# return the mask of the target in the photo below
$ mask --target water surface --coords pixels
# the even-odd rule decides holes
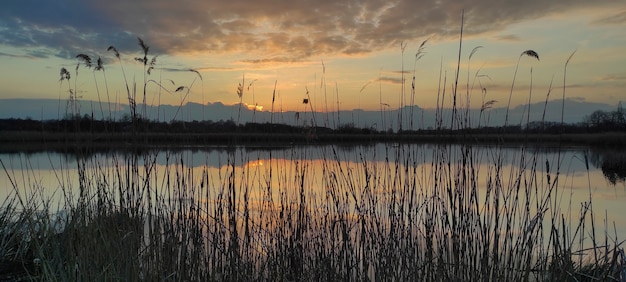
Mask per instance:
[[[591,200],[597,223],[603,223],[606,216],[610,232],[614,223],[618,234],[626,234],[626,207],[625,161],[624,152],[595,150],[581,147],[564,148],[439,145],[376,144],[347,146],[291,146],[278,148],[224,147],[146,150],[142,152],[115,151],[80,154],[52,152],[0,154],[5,171],[0,174],[0,199],[25,199],[36,198],[60,206],[81,194],[81,186],[95,187],[108,186],[109,191],[114,191],[128,181],[147,186],[150,193],[171,201],[183,198],[204,198],[203,201],[212,202],[219,200],[219,195],[232,184],[239,191],[246,193],[248,203],[253,210],[258,209],[267,201],[268,192],[276,203],[283,196],[296,203],[302,187],[310,201],[324,199],[338,187],[343,191],[357,194],[367,188],[381,194],[411,190],[422,194],[424,200],[448,182],[440,180],[447,179],[453,186],[472,178],[479,197],[486,195],[496,179],[504,191],[514,187],[531,188],[533,197],[545,197],[550,187],[558,187],[552,198],[560,204],[562,212],[574,218],[580,213],[580,209]],[[199,187],[209,187],[203,195],[193,195],[190,190],[197,191]],[[123,176],[129,167],[139,167],[135,175]],[[355,197],[351,209],[362,200]]]

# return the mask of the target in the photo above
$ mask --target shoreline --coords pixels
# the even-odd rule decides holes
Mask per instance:
[[[0,153],[45,151],[50,150],[87,149],[131,149],[144,147],[167,147],[171,148],[188,147],[233,147],[240,146],[275,147],[298,145],[327,145],[331,144],[350,145],[381,143],[450,144],[503,145],[531,145],[551,147],[568,146],[578,146],[620,148],[626,146],[626,132],[612,132],[587,134],[575,133],[556,134],[536,133],[468,133],[415,132],[396,134],[372,133],[367,134],[359,133],[254,133],[232,132],[189,133],[141,132],[136,134],[130,133],[100,133],[90,132],[71,133],[49,132],[19,131],[0,131]]]

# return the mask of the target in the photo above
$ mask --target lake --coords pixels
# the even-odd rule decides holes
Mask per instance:
[[[393,182],[404,175],[393,172],[383,176],[385,171],[394,170],[405,171],[409,169],[416,172],[405,176],[413,178],[415,189],[428,193],[434,171],[433,161],[445,150],[444,157],[456,158],[452,163],[454,167],[462,156],[461,147],[457,145],[393,145],[377,144],[365,146],[300,146],[276,148],[266,147],[239,147],[234,149],[225,147],[157,149],[136,153],[122,151],[100,152],[81,157],[71,153],[47,152],[7,154],[0,154],[0,158],[6,167],[7,173],[0,174],[0,198],[5,199],[17,193],[12,187],[14,182],[21,196],[28,196],[34,193],[57,203],[62,202],[62,188],[68,189],[68,194],[79,195],[78,166],[79,162],[88,170],[113,173],[116,167],[129,166],[134,160],[142,167],[150,163],[154,172],[166,174],[186,173],[194,176],[189,179],[198,182],[205,178],[209,187],[222,187],[225,175],[231,166],[235,172],[235,179],[241,179],[241,185],[247,185],[252,199],[259,198],[268,181],[268,175],[272,170],[275,176],[271,180],[273,186],[294,194],[301,183],[293,182],[298,173],[305,174],[306,193],[316,196],[325,195],[324,179],[326,170],[338,170],[329,172],[334,175],[340,170],[358,184],[364,182],[364,172],[368,170],[379,174],[376,182],[380,185],[397,185]],[[626,212],[626,185],[624,181],[626,174],[626,152],[597,150],[581,147],[561,148],[560,192],[564,198],[563,203],[576,208],[583,202],[588,201],[591,193],[596,214],[605,215],[615,222],[620,234],[626,234],[626,217],[620,216]],[[479,165],[475,168],[477,188],[485,192],[487,175],[497,161],[496,157],[501,156],[503,184],[509,182],[511,175],[521,171],[525,174],[533,170],[539,178],[545,178],[547,173],[546,161],[551,164],[550,176],[555,179],[559,148],[529,147],[522,152],[522,147],[473,146],[471,150],[473,165]],[[149,185],[163,193],[170,192],[158,188],[162,177],[157,174]]]
[[[209,222],[204,228],[206,242],[219,241],[226,234],[244,237],[246,253],[260,251],[254,262],[266,260],[259,258],[277,237],[297,238],[301,248],[314,247],[308,253],[321,246],[329,251],[350,240],[356,254],[349,258],[359,265],[355,271],[365,271],[370,278],[379,277],[381,266],[364,258],[364,253],[380,255],[378,236],[387,240],[400,236],[418,238],[402,248],[414,245],[440,246],[450,244],[450,250],[464,250],[464,240],[482,240],[485,250],[504,248],[503,260],[512,260],[515,256],[527,254],[521,248],[528,238],[525,232],[541,239],[531,248],[534,264],[551,251],[535,246],[554,244],[550,236],[554,226],[567,222],[567,236],[572,242],[580,240],[582,248],[590,246],[589,237],[601,242],[621,238],[626,234],[626,213],[625,153],[618,150],[601,150],[582,147],[490,146],[380,143],[372,145],[255,147],[251,146],[229,147],[146,148],[132,151],[118,150],[75,154],[54,152],[0,154],[5,170],[0,176],[0,198],[37,206],[49,205],[51,210],[64,210],[82,201],[100,207],[109,203],[114,207],[134,206],[145,212],[179,211],[171,219],[195,216],[203,221],[213,220],[229,228],[211,231]],[[310,238],[309,245],[302,243],[304,237]],[[449,242],[443,239],[452,236]]]

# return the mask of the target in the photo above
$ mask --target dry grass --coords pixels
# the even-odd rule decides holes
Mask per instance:
[[[416,145],[364,147],[352,152],[340,151],[334,146],[306,147],[270,157],[264,167],[243,165],[255,161],[243,150],[232,150],[216,175],[206,166],[192,170],[187,163],[189,159],[179,153],[167,153],[164,166],[156,166],[157,154],[78,158],[80,181],[75,188],[68,182],[59,192],[65,200],[58,211],[36,193],[18,193],[2,207],[2,262],[19,262],[29,278],[45,280],[132,281],[150,280],[185,281],[231,280],[404,280],[421,277],[428,281],[471,280],[548,280],[593,277],[606,280],[617,279],[623,269],[621,243],[611,235],[602,239],[585,237],[597,227],[588,225],[591,218],[591,201],[583,203],[578,217],[565,217],[568,208],[561,206],[557,172],[541,165],[537,153],[524,151],[509,160],[502,149],[479,150],[468,145],[452,146],[440,145],[427,152]],[[324,155],[320,161],[306,160],[309,155]],[[478,165],[485,157],[492,160],[486,167]],[[30,191],[16,184],[15,191]]]
[[[350,152],[339,150],[337,145],[292,149],[279,156],[270,151],[266,166],[244,165],[260,161],[244,149],[230,146],[216,173],[211,171],[207,160],[197,170],[182,153],[168,152],[164,157],[152,152],[140,154],[92,154],[75,151],[78,180],[72,181],[66,168],[56,168],[58,202],[53,202],[42,193],[47,188],[27,169],[20,175],[24,182],[16,181],[15,173],[2,166],[11,183],[12,196],[1,205],[0,216],[0,279],[56,281],[210,281],[214,280],[243,281],[376,280],[409,281],[417,278],[427,281],[510,281],[624,280],[624,253],[616,235],[597,236],[591,198],[581,204],[578,216],[570,217],[573,206],[562,204],[561,159],[544,161],[536,151],[528,150],[525,140],[520,151],[509,157],[501,145],[478,150],[473,144],[433,145],[429,151],[412,144],[385,143],[378,149],[362,147]],[[463,112],[456,109],[461,50],[453,90],[454,107],[451,128],[465,126]],[[148,55],[149,47],[139,38],[143,54],[138,60],[144,64],[144,106],[149,72]],[[134,124],[140,116],[136,112],[136,93],[125,83]],[[137,146],[150,144],[134,132],[131,143]],[[526,50],[518,60],[525,55],[539,59],[537,52]],[[61,80],[70,79],[69,71],[61,72]],[[443,106],[446,76],[440,94]],[[401,91],[400,104],[405,102],[405,88]],[[308,94],[303,103],[313,108]],[[489,101],[483,104],[486,111],[494,102]],[[435,136],[446,138],[445,132],[436,132]],[[401,129],[403,118],[401,113],[397,120]],[[320,160],[311,160],[310,155],[322,156]],[[178,87],[189,93],[191,86]],[[119,60],[118,49],[110,48]],[[243,95],[243,80],[238,95]],[[411,102],[416,93],[412,87]]]

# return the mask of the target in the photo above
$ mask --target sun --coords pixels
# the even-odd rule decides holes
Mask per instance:
[[[264,111],[263,110],[264,107],[262,105],[254,104],[256,105],[247,104],[245,105],[248,110],[260,111]]]

